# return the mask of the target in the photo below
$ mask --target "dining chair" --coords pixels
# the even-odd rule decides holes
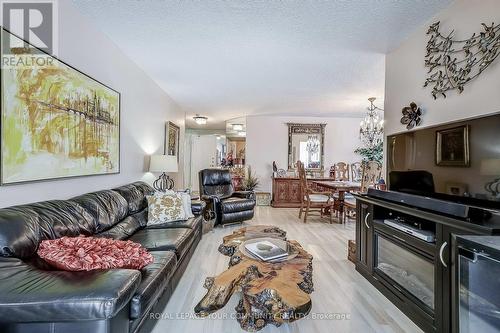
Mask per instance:
[[[330,168],[330,177],[337,181],[348,181],[350,180],[349,171],[349,166],[347,163],[343,162],[339,162],[335,164]]]
[[[349,166],[347,163],[343,162],[337,162],[331,169],[331,177],[336,181],[349,181],[350,179],[349,170]],[[339,201],[339,194],[334,192],[333,197],[336,202],[336,204],[341,204]],[[348,193],[345,194],[348,195]]]
[[[363,163],[363,169],[361,183],[361,193],[366,193],[369,187],[377,185],[381,178],[382,168],[382,164],[377,161],[371,161]]]
[[[297,161],[297,166],[299,174],[300,183],[301,199],[301,204],[299,212],[299,219],[302,218],[302,213],[304,213],[304,223],[307,223],[307,219],[310,212],[320,212],[320,215],[322,218],[326,210],[329,209],[330,224],[333,222],[334,201],[330,192],[315,191],[310,188],[307,181],[306,173],[304,165],[301,161]]]
[[[382,167],[382,163],[375,161],[371,161],[367,162],[362,162],[362,173],[361,180],[360,193],[366,193],[370,187],[375,187],[378,183],[381,177]],[[352,196],[346,197],[344,200],[344,220],[349,217],[352,212],[356,213],[356,199]]]
[[[360,162],[355,162],[350,165],[351,175],[351,180],[354,182],[361,182],[363,169],[362,168],[362,163]]]

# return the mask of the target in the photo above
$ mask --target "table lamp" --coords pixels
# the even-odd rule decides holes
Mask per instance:
[[[174,186],[174,181],[165,173],[170,172],[178,172],[178,164],[176,156],[166,155],[152,155],[150,158],[150,162],[149,171],[154,173],[155,172],[162,172],[158,179],[153,182],[153,188],[158,191],[164,192],[167,190],[171,190]]]
[[[487,192],[491,193],[492,196],[496,198],[500,196],[500,159],[486,159],[481,161],[480,172],[481,175],[492,176],[496,177],[494,181],[486,183],[484,188]]]

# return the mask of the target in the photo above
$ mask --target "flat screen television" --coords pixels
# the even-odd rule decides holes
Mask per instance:
[[[479,118],[461,121],[438,126],[418,129],[388,136],[387,145],[387,181],[389,190],[427,196],[482,207],[500,209],[500,131],[500,113]]]

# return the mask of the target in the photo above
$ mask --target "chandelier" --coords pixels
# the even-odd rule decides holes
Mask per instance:
[[[370,101],[370,106],[367,108],[368,112],[364,119],[360,122],[360,128],[359,132],[360,138],[367,147],[372,148],[378,145],[383,142],[383,134],[384,130],[383,126],[383,118],[380,116],[378,111],[384,111],[374,105],[375,97],[371,97],[367,99]]]
[[[314,154],[318,152],[319,150],[319,141],[316,135],[311,135],[307,137],[309,138],[308,139],[306,147],[306,151],[310,153],[310,154]]]

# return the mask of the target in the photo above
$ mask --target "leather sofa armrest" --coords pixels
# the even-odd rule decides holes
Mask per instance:
[[[255,193],[252,191],[235,191],[232,196],[240,198],[251,199],[255,199]]]
[[[123,269],[83,272],[73,272],[54,270],[41,270],[16,258],[0,258],[0,322],[6,323],[25,322],[50,322],[109,319],[115,316],[123,307],[128,305],[139,285],[141,280],[141,273],[137,270]]]
[[[191,202],[191,207],[192,213],[196,216],[202,215],[207,205],[205,201],[196,200]]]
[[[204,202],[208,203],[212,202],[215,198],[216,201],[219,201],[219,196],[215,195],[201,195],[201,200],[206,201]]]

